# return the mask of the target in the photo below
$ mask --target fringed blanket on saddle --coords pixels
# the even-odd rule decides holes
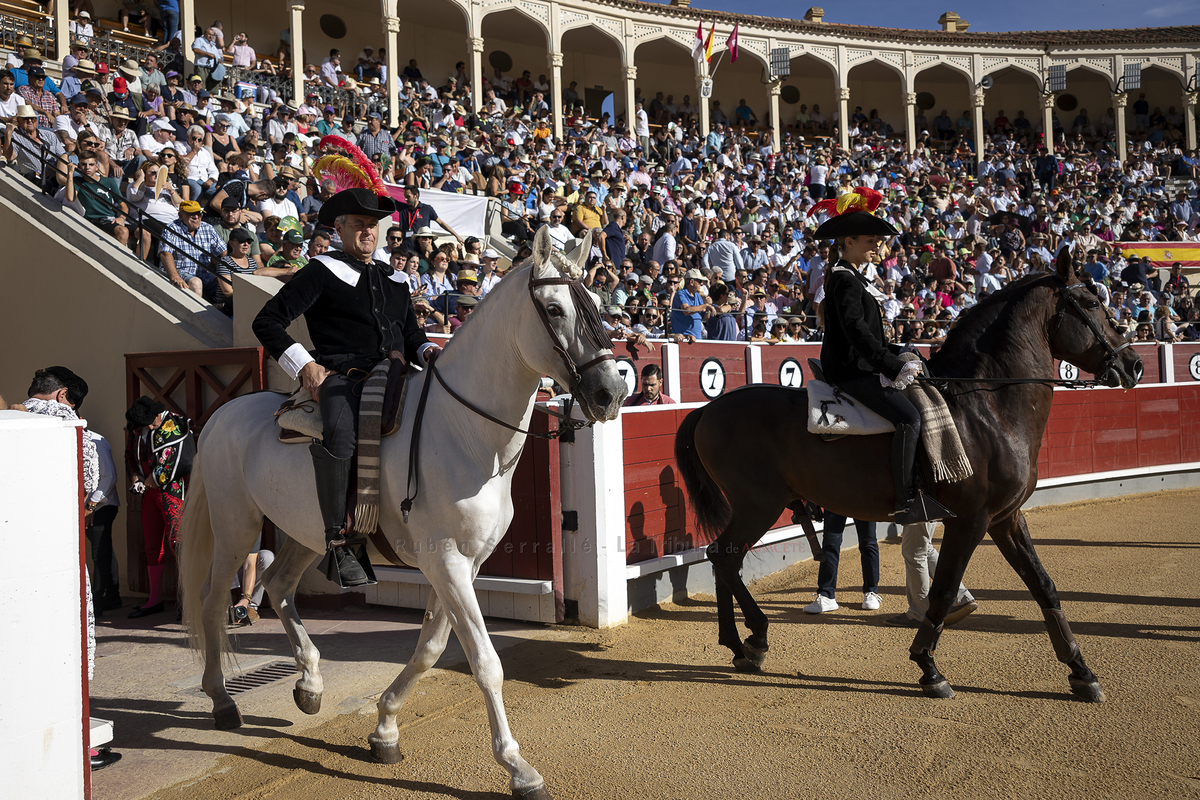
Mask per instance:
[[[940,483],[953,483],[970,477],[973,473],[945,399],[938,390],[928,383],[915,382],[903,392],[921,414],[921,440],[931,463],[933,481]],[[896,428],[893,423],[837,388],[823,381],[819,361],[810,358],[809,364],[817,378],[807,383],[809,406],[808,431],[830,439],[851,435],[874,435],[893,432]]]
[[[355,466],[355,473],[350,480],[345,531],[348,537],[353,533],[370,536],[377,531],[379,522],[380,456],[381,439],[399,430],[409,382],[413,371],[399,352],[394,351],[367,373],[361,385]],[[301,387],[284,401],[275,415],[280,429],[279,436],[280,442],[306,444],[325,438],[320,411],[308,391]]]

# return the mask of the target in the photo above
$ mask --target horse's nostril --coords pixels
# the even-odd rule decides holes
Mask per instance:
[[[595,394],[594,399],[596,406],[600,408],[607,408],[612,400],[612,396],[609,391],[605,389],[601,389]]]

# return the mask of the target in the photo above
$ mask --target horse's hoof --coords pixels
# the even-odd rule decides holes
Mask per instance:
[[[743,651],[746,658],[760,668],[765,661],[769,646],[759,649],[749,643],[749,640],[743,643]]]
[[[221,709],[214,709],[213,715],[216,729],[221,730],[230,730],[238,728],[243,724],[242,718],[239,709],[236,705]]]
[[[761,662],[757,663],[748,658],[742,657],[735,657],[732,662],[735,669],[738,673],[757,674],[762,673]]]
[[[322,698],[321,694],[305,691],[294,687],[293,692],[294,701],[297,707],[305,714],[312,715],[319,713],[321,706]]]
[[[924,694],[928,697],[936,699],[951,699],[956,695],[947,681],[942,680],[935,683],[929,684],[922,684],[921,688]]]
[[[1106,695],[1103,690],[1098,681],[1086,681],[1072,677],[1068,677],[1072,693],[1086,702],[1101,703],[1106,701]]]
[[[521,800],[552,800],[550,793],[545,788],[544,784],[537,788],[522,790],[512,789],[512,796]]]
[[[398,764],[404,757],[399,747],[398,743],[383,743],[370,741],[370,749],[372,758],[377,762],[385,764]]]

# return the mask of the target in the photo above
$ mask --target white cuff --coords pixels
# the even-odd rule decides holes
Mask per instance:
[[[297,379],[302,368],[315,360],[300,343],[294,343],[279,357],[278,362],[287,374],[293,379]]]
[[[439,347],[433,342],[427,342],[418,347],[417,353],[418,357],[421,361],[423,365],[429,363],[426,355],[430,348]]]

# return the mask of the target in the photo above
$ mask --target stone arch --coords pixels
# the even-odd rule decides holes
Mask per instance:
[[[637,76],[634,83],[648,107],[658,92],[675,96],[677,102],[681,102],[683,96],[688,95],[694,104],[700,104],[695,73],[695,63],[687,46],[665,30],[633,44],[630,55],[637,70]]]
[[[798,129],[803,135],[805,127],[798,124],[798,115],[802,112],[811,115],[815,107],[829,122],[838,108],[837,93],[837,77],[836,64],[811,52],[797,52],[791,56],[791,74],[784,82],[780,105],[780,120],[785,128]],[[784,98],[789,87],[799,88],[799,100],[794,103],[785,102]],[[807,131],[813,133],[823,132],[818,126],[809,125]]]
[[[470,52],[466,40],[470,30],[469,20],[463,7],[454,0],[386,0],[393,11],[402,21],[397,36],[397,66],[402,71],[414,57],[422,74],[435,86],[443,85],[447,77],[453,74],[455,62],[462,61],[467,65],[469,76]]]
[[[441,0],[432,4],[426,0],[381,0],[384,16],[395,16],[401,18],[403,24],[422,20],[432,7],[439,8],[446,6],[454,8],[461,17],[464,26],[467,31],[471,30],[469,8],[456,0]]]
[[[914,71],[912,77],[914,85],[917,78],[922,74],[931,70],[935,70],[942,67],[959,73],[967,79],[968,83],[973,87],[975,79],[971,70],[960,65],[943,58],[938,59],[922,66]]]
[[[540,74],[550,75],[551,69],[547,61],[550,44],[549,30],[541,21],[522,8],[515,6],[507,6],[490,10],[479,21],[480,34],[484,40],[483,75],[485,79],[492,77],[496,68],[492,65],[493,53],[502,52],[511,58],[511,68],[504,74],[515,81],[523,72],[528,70],[535,81]],[[540,43],[536,31],[543,33]]]
[[[616,45],[619,56],[624,59],[625,44],[624,40],[605,27],[597,24],[591,18],[572,22],[561,27],[558,46],[559,52],[565,52],[561,42],[567,33],[584,29],[590,32],[597,32],[602,34]]]
[[[514,3],[492,6],[485,9],[480,16],[478,22],[481,34],[485,36],[484,28],[490,18],[494,24],[497,18],[504,17],[511,19],[515,15],[530,23],[542,32],[547,50],[553,45],[550,30],[547,21],[535,15],[523,4]]]
[[[1012,121],[1023,115],[1035,128],[1041,119],[1041,76],[1022,66],[1015,64],[1007,64],[985,73],[993,78],[993,87],[985,92],[985,118],[993,122],[1003,110],[1005,117]]]
[[[1070,76],[1073,72],[1077,72],[1081,71],[1088,74],[1101,77],[1108,83],[1110,90],[1112,89],[1114,81],[1113,76],[1108,72],[1091,64],[1084,62],[1076,62],[1074,63],[1065,65],[1068,78],[1068,91],[1070,91]]]
[[[1014,60],[1010,62],[997,64],[991,67],[985,67],[980,77],[988,75],[996,75],[1010,70],[1014,72],[1021,73],[1028,76],[1038,83],[1039,88],[1044,77],[1041,72],[1026,65]]]
[[[943,110],[947,110],[950,119],[957,124],[965,110],[970,116],[973,106],[974,82],[970,75],[957,66],[944,62],[937,62],[922,68],[913,78],[912,91],[920,97],[925,92],[933,97],[933,106],[923,110],[918,107],[914,114],[917,131],[927,130],[931,133],[935,132],[934,120]],[[921,117],[925,117],[925,125],[921,125]]]
[[[906,125],[906,112],[904,104],[906,81],[904,71],[878,57],[861,61],[850,68],[844,77],[845,86],[850,89],[848,112],[852,117],[857,106],[861,106],[863,114],[870,117],[872,110],[895,131],[902,131]],[[839,120],[839,125],[844,125],[847,120]],[[892,80],[898,81],[898,87]]]
[[[596,36],[592,33],[597,29],[585,23],[560,32],[559,52],[563,53],[562,84],[565,90],[573,80],[577,85],[575,89],[590,116],[600,117],[599,89],[615,94],[613,106],[614,117],[624,114],[623,44],[613,36]]]

